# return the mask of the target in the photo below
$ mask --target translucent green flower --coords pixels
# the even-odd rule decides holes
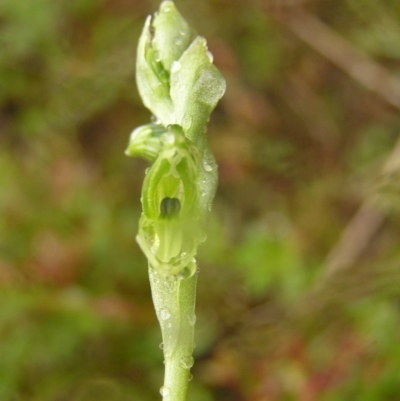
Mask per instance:
[[[128,147],[125,152],[126,155],[134,157],[139,156],[149,160],[149,161],[153,162],[159,154],[161,147],[161,136],[167,131],[164,127],[158,124],[148,124],[139,127],[134,130],[131,135]]]
[[[207,47],[206,39],[199,36],[195,37],[193,32],[178,11],[172,1],[164,1],[155,15],[147,18],[138,46],[137,57],[137,83],[140,95],[145,105],[159,120],[164,127],[173,124],[180,125],[187,137],[196,143],[198,138],[203,136],[210,114],[225,91],[225,81],[221,73],[213,64],[213,58]]]
[[[160,136],[160,150],[158,156],[146,175],[142,189],[142,200],[143,212],[139,224],[139,232],[137,240],[141,248],[148,258],[150,266],[163,275],[179,275],[183,277],[193,275],[195,268],[195,263],[194,259],[201,236],[199,205],[199,176],[195,155],[191,153],[191,144],[184,136],[181,128],[177,125],[168,127],[168,131]]]
[[[126,155],[144,157],[152,163],[145,177],[142,189],[142,214],[139,222],[138,243],[148,259],[149,265],[149,275],[153,300],[162,333],[165,364],[164,386],[160,389],[164,401],[185,401],[190,373],[193,362],[195,311],[195,300],[197,272],[195,257],[198,246],[205,238],[204,229],[217,186],[217,165],[207,142],[206,129],[212,111],[225,91],[225,81],[221,73],[213,64],[213,58],[203,37],[197,36],[180,14],[172,1],[162,1],[158,12],[147,18],[138,44],[136,77],[139,92],[145,106],[151,111],[157,122],[139,127],[132,132]]]

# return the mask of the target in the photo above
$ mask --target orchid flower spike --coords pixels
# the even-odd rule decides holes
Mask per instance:
[[[138,44],[136,76],[138,89],[144,104],[153,114],[153,122],[137,128],[132,132],[126,154],[133,157],[140,156],[151,162],[142,187],[142,213],[139,223],[139,230],[136,240],[149,261],[149,274],[153,300],[162,331],[165,372],[164,384],[160,391],[164,401],[185,401],[190,371],[194,361],[192,355],[194,344],[194,325],[196,318],[194,310],[197,275],[196,255],[199,244],[205,240],[205,223],[210,212],[217,185],[217,165],[207,142],[206,130],[210,115],[225,91],[225,80],[220,72],[213,64],[213,58],[203,37],[197,36],[177,10],[173,2],[168,0],[162,2],[158,11],[147,18]]]

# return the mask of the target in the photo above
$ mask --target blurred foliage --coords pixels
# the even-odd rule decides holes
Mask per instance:
[[[346,41],[356,53],[362,51],[394,77],[400,76],[400,3],[392,0],[315,0],[175,1],[185,16],[209,41],[217,66],[224,71],[229,89],[211,120],[209,136],[220,167],[220,185],[206,243],[201,246],[196,359],[189,401],[397,400],[400,389],[400,336],[399,307],[400,283],[399,152],[388,169],[382,169],[396,145],[400,127],[400,112],[310,47],[288,29],[284,15],[301,10],[315,17]],[[151,117],[141,104],[135,85],[135,49],[145,16],[159,6],[157,1],[121,0],[0,0],[0,401],[116,401],[157,399],[163,373],[160,336],[150,297],[146,261],[135,242],[140,209],[140,189],[147,163],[123,157],[130,131]],[[371,202],[384,219],[354,263],[324,280],[328,253],[335,245],[363,201]]]

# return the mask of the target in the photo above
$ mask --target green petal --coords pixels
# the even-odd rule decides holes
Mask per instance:
[[[197,144],[199,136],[204,136],[205,129],[212,111],[219,100],[224,95],[226,85],[225,80],[220,72],[212,63],[212,58],[207,49],[205,38],[197,37],[179,60],[180,68],[171,72],[171,96],[174,106],[177,121],[182,127],[187,137]]]
[[[193,32],[190,28],[187,23],[178,11],[172,1],[163,1],[158,12],[155,16],[153,23],[154,30],[153,47],[159,52],[162,63],[167,72],[171,70],[171,66],[173,62],[178,60],[190,44],[192,40]]]
[[[161,121],[164,126],[171,124],[174,120],[173,106],[169,93],[169,85],[168,78],[157,53],[152,47],[151,20],[150,15],[147,19],[138,44],[136,68],[136,79],[139,92],[145,106]]]

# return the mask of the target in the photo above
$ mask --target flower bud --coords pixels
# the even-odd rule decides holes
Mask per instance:
[[[157,124],[146,124],[135,129],[131,134],[129,142],[128,147],[125,152],[126,155],[134,157],[139,156],[149,160],[151,162],[155,160],[161,148],[161,143],[160,139],[161,135],[165,133],[166,129],[162,126]]]
[[[172,1],[165,0],[161,4],[158,12],[154,18],[153,24],[154,29],[153,46],[159,52],[161,61],[165,70],[171,72],[171,66],[173,62],[179,60],[183,53],[189,46],[193,38],[193,32],[177,9]]]
[[[197,143],[196,137],[204,136],[204,131],[212,111],[225,91],[225,81],[221,73],[213,64],[213,58],[207,47],[206,40],[201,37],[194,37],[193,32],[178,11],[172,1],[167,0],[162,3],[158,12],[154,16],[147,19],[139,41],[137,56],[137,83],[139,91],[145,105],[160,121],[166,127],[173,124],[181,126],[186,136]]]

